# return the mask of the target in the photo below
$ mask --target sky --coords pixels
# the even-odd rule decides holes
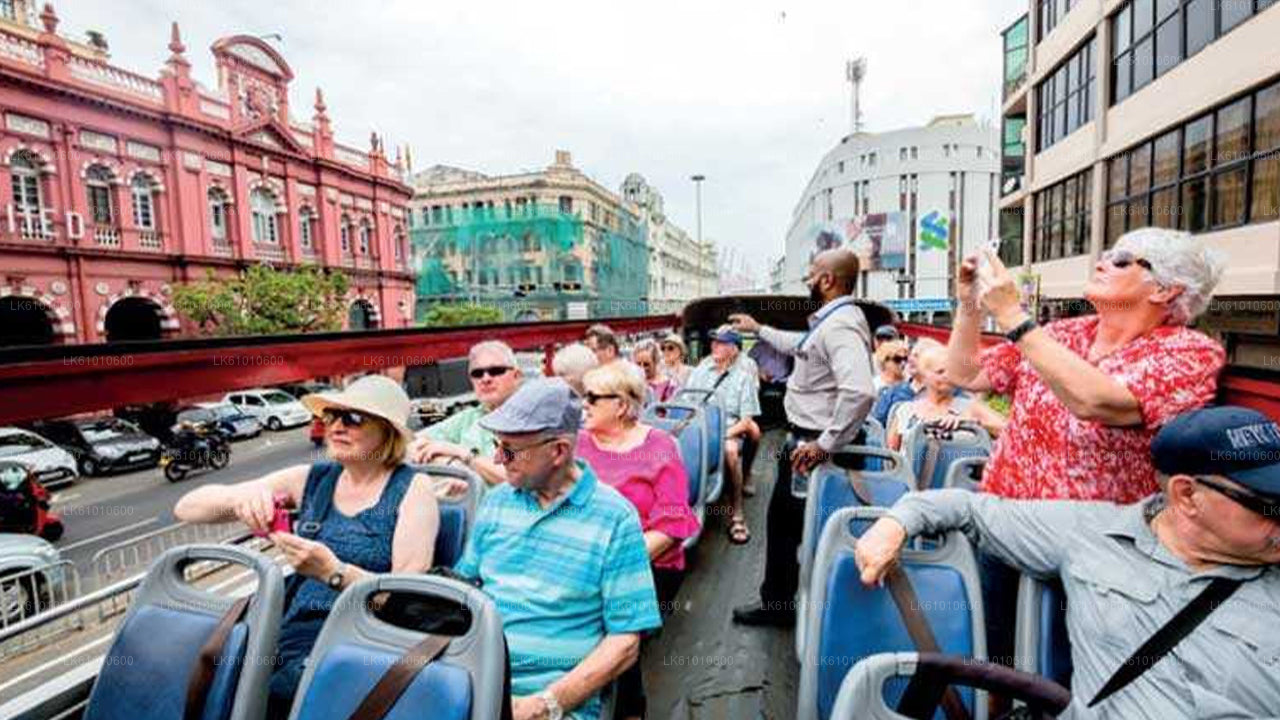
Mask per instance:
[[[210,45],[220,37],[237,34],[281,35],[269,41],[292,66],[291,111],[299,119],[310,120],[315,86],[322,87],[338,141],[364,149],[371,130],[379,132],[392,155],[395,145],[411,145],[415,170],[442,163],[498,175],[540,169],[551,163],[556,149],[570,150],[575,165],[614,192],[629,173],[638,172],[663,193],[667,215],[693,235],[696,215],[692,174],[703,173],[703,234],[763,278],[770,259],[781,256],[790,216],[819,160],[850,131],[850,90],[843,73],[846,59],[863,56],[869,64],[862,99],[865,130],[876,132],[923,124],[938,114],[971,113],[988,120],[996,115],[1001,72],[1000,32],[1027,10],[1026,0],[699,0],[635,2],[472,0],[462,3],[416,0],[55,0],[62,35],[80,39],[89,28],[104,32],[117,66],[154,77],[166,59],[170,22],[178,20],[195,77],[208,86],[216,84]]]

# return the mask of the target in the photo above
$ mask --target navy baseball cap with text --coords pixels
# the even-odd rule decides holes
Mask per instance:
[[[1220,406],[1191,411],[1178,416],[1161,428],[1152,441],[1151,450],[1155,468],[1165,475],[1217,475],[1225,477],[1261,496],[1280,503],[1280,425],[1259,411],[1237,406]]]

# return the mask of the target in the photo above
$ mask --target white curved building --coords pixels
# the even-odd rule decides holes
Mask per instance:
[[[941,309],[943,300],[949,297],[957,261],[997,233],[995,212],[1000,170],[999,134],[994,127],[980,123],[971,115],[939,116],[924,126],[881,133],[860,133],[846,137],[821,160],[793,213],[786,240],[786,253],[782,276],[782,292],[805,292],[801,279],[814,252],[835,242],[852,246],[863,258],[863,271],[858,290],[861,297],[892,302],[901,311]]]

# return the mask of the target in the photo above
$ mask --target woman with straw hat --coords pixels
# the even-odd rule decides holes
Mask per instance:
[[[327,460],[282,469],[252,481],[231,485],[206,485],[183,496],[173,512],[180,521],[206,523],[240,520],[256,533],[269,536],[295,570],[287,585],[286,604],[277,653],[278,666],[271,679],[269,717],[286,717],[306,659],[339,592],[369,573],[423,572],[430,567],[439,520],[438,506],[428,477],[416,474],[403,462],[411,434],[406,424],[411,402],[399,384],[381,375],[359,378],[342,391],[307,395],[301,401],[324,422]],[[277,505],[298,510],[294,532],[283,532],[271,527]]]

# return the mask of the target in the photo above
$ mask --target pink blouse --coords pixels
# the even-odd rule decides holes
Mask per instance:
[[[599,479],[617,490],[635,506],[639,514],[643,532],[655,530],[679,541],[693,536],[699,530],[699,524],[688,503],[689,490],[687,473],[676,442],[670,434],[657,428],[650,428],[643,442],[627,452],[617,452],[600,448],[587,430],[580,431],[577,455],[589,463]],[[654,567],[681,570],[685,567],[684,550],[678,541],[674,546],[653,561]]]

